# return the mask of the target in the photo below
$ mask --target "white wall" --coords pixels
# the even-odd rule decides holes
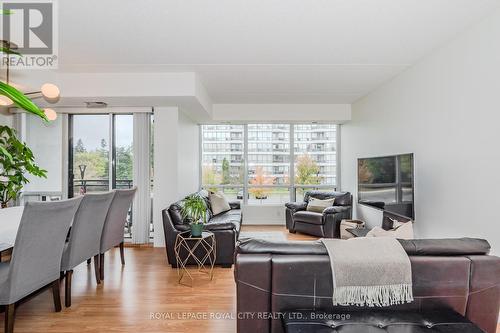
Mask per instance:
[[[172,202],[176,201],[178,196],[177,189],[177,175],[178,165],[177,161],[178,117],[179,115],[177,107],[162,107],[154,109],[154,173],[153,206],[154,240],[154,246],[164,246],[165,244],[163,232],[162,217],[161,211],[169,206]]]
[[[497,253],[500,249],[500,227],[498,223],[500,198],[498,191],[500,184],[500,101],[498,97],[500,90],[500,11],[496,11],[483,21],[457,37],[390,82],[353,104],[352,121],[342,127],[342,188],[356,193],[356,158],[361,157],[411,152],[415,153],[416,183],[415,193],[416,209],[416,237],[456,237],[460,236],[483,237],[489,240]],[[380,225],[380,215],[365,207],[357,212],[372,222]]]
[[[285,205],[284,204],[280,205],[243,205],[242,209],[243,217],[243,221],[244,225],[285,225]]]
[[[192,121],[175,107],[154,107],[154,159],[153,220],[155,232],[154,237],[154,246],[165,246],[161,211],[182,197],[199,189],[199,134],[198,125]]]
[[[0,126],[12,126],[13,124],[13,116],[11,115],[0,113]]]
[[[178,150],[177,154],[178,158],[178,196],[180,198],[194,192],[198,191],[200,183],[199,180],[200,171],[199,154],[199,127],[197,123],[193,121],[180,111],[178,119]]]
[[[233,122],[263,122],[267,121],[274,122],[284,121],[288,122],[315,121],[322,122],[343,123],[351,119],[351,105],[347,104],[213,104],[213,121],[218,122],[230,121]]]

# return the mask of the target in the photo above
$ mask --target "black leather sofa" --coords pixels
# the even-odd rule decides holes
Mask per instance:
[[[208,197],[208,193],[205,189],[197,193],[206,201],[208,209],[207,212],[207,223],[203,229],[213,232],[215,236],[217,249],[216,254],[216,260],[215,264],[225,267],[231,267],[234,261],[234,253],[235,245],[238,239],[242,221],[242,214],[239,202],[230,202],[231,210],[221,213],[217,215],[213,215]],[[179,233],[190,230],[189,224],[181,216],[182,199],[170,205],[170,207],[162,211],[163,224],[168,262],[172,267],[176,267],[176,262],[174,249],[175,239]],[[195,261],[188,261],[188,264],[195,264]]]
[[[340,223],[342,219],[350,219],[352,216],[352,195],[348,192],[307,191],[304,196],[304,202],[299,202],[287,203],[285,212],[286,220],[286,228],[292,233],[299,232],[325,238],[340,238]],[[335,198],[334,205],[325,209],[322,213],[312,212],[306,210],[310,197],[316,198],[321,200]]]
[[[465,238],[461,239],[411,240],[399,240],[411,262],[414,301],[408,304],[396,305],[385,308],[332,306],[332,273],[326,248],[318,241],[273,242],[253,239],[241,240],[236,249],[235,277],[237,292],[237,333],[244,333],[332,333],[336,332],[351,333],[381,332],[400,333],[463,333],[496,332],[500,306],[500,258],[488,254],[490,247],[487,240]]]

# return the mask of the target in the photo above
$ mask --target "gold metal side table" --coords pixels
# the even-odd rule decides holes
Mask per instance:
[[[194,278],[188,270],[187,268],[190,258],[193,259],[198,267],[198,272],[207,273],[211,281],[213,278],[213,270],[216,258],[216,242],[215,235],[209,231],[204,231],[200,237],[192,237],[189,230],[178,234],[175,241],[174,249],[177,265],[178,283],[183,285],[182,281],[185,276],[189,277],[192,285]]]

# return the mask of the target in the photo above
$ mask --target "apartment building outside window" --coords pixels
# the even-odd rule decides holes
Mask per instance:
[[[240,200],[248,204],[281,204],[293,200],[302,200],[305,191],[312,189],[334,190],[337,185],[337,125],[329,124],[248,124],[244,125],[201,125],[201,152],[202,188],[222,192],[231,200]]]

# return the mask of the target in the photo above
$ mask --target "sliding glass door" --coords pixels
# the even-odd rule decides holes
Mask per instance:
[[[70,127],[70,142],[69,186],[68,196],[71,197],[87,193],[108,191],[110,188],[109,180],[110,176],[109,168],[110,162],[110,151],[109,147],[110,139],[109,115],[70,115],[69,121]]]
[[[125,189],[133,187],[133,116],[126,114],[99,114],[95,115],[81,114],[69,115],[69,144],[68,173],[69,177],[68,184],[68,198],[89,193],[104,192],[113,189]],[[131,237],[132,215],[129,211],[124,232],[126,237]]]

